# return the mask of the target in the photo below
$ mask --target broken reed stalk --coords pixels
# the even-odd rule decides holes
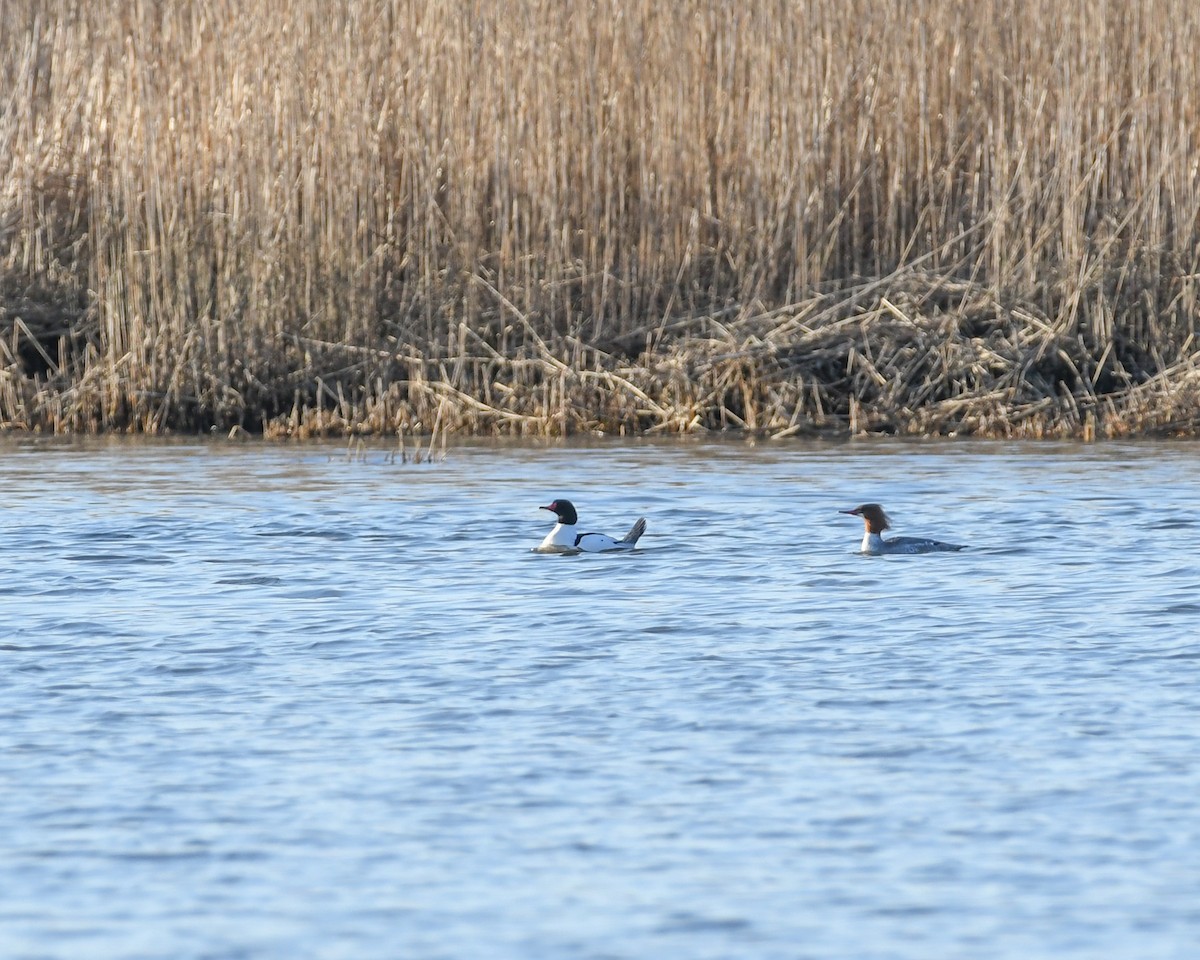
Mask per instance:
[[[51,431],[250,429],[273,437],[425,431],[542,434],[744,428],[779,436],[857,432],[1061,436],[1198,431],[1195,337],[1200,260],[1200,65],[1200,8],[1183,0],[1153,0],[1120,8],[1092,0],[1036,5],[1000,0],[781,4],[608,0],[589,8],[549,1],[357,0],[347,3],[142,4],[23,0],[6,5],[0,61],[0,356],[0,426]]]

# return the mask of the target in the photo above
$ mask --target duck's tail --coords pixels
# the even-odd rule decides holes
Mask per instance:
[[[638,519],[634,524],[626,536],[620,541],[623,545],[634,546],[646,530],[646,521],[644,517]]]

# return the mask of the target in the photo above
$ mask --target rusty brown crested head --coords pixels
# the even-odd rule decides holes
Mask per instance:
[[[839,513],[858,516],[862,518],[868,533],[882,534],[882,532],[891,528],[890,519],[880,504],[874,503],[860,505],[852,509],[839,511]]]

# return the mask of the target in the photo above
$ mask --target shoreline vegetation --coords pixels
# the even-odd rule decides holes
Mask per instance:
[[[1200,6],[1186,0],[1022,2],[1011,0],[653,2],[530,0],[315,0],[152,3],[147,0],[5,0],[0,50],[0,429],[56,433],[246,431],[270,436],[631,433],[740,429],[768,436],[900,435],[1085,438],[1200,435]]]

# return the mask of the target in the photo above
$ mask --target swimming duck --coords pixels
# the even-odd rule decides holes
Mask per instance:
[[[646,528],[645,518],[639,518],[625,536],[619,540],[604,534],[590,532],[576,533],[577,511],[570,500],[556,499],[548,505],[538,508],[554,513],[558,519],[556,525],[537,548],[535,552],[555,553],[604,552],[633,550]]]
[[[965,545],[958,545],[927,538],[909,537],[897,537],[885,540],[882,536],[883,532],[891,528],[890,519],[880,504],[868,502],[852,509],[838,511],[844,514],[859,516],[864,520],[865,532],[861,545],[861,552],[874,555],[887,554],[917,554],[935,552],[951,552],[963,550]]]

